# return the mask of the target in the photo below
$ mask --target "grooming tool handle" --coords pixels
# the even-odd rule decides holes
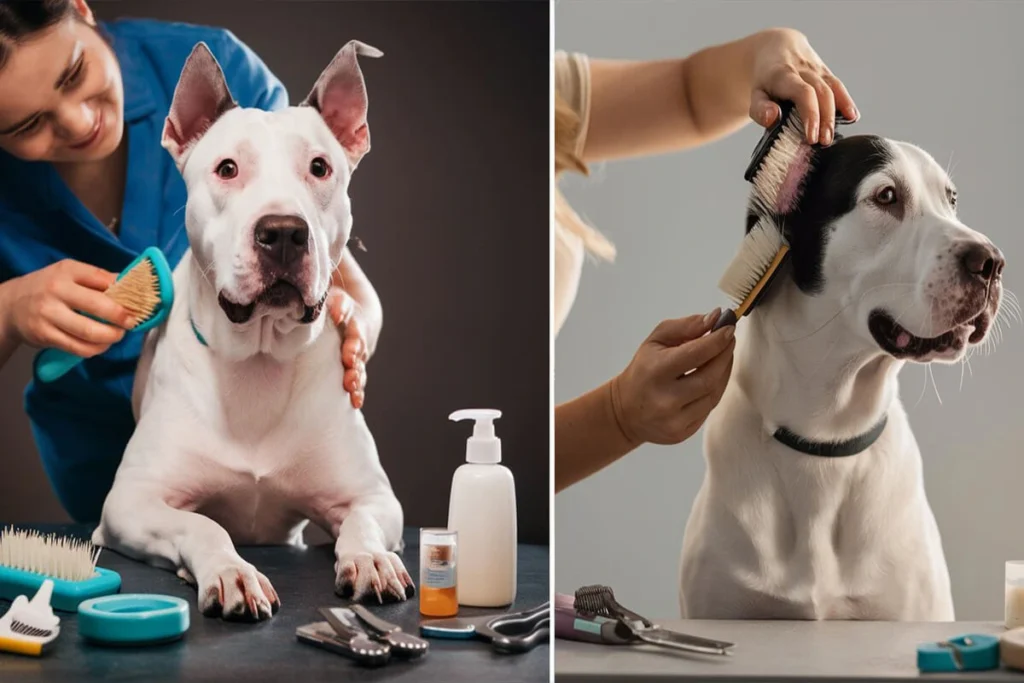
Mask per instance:
[[[580,615],[574,609],[556,605],[555,610],[555,637],[559,639],[609,645],[627,645],[638,641],[629,629],[616,620],[605,617]]]
[[[83,358],[57,348],[45,348],[36,356],[34,374],[39,380],[45,383],[56,381],[84,360]]]
[[[549,625],[551,605],[547,602],[533,609],[496,617],[477,629],[478,634],[490,639],[495,650],[504,653],[521,653],[531,650],[542,642],[548,640],[550,635]]]

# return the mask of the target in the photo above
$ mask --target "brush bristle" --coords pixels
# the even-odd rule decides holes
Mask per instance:
[[[82,581],[92,578],[96,573],[96,564],[101,550],[90,542],[53,534],[45,535],[38,532],[5,528],[0,534],[0,566],[16,569],[66,581]]]
[[[753,178],[754,198],[765,212],[785,214],[792,210],[800,199],[803,182],[810,170],[812,151],[803,134],[803,127],[797,111],[794,107],[790,112],[778,135]]]
[[[736,255],[721,277],[719,288],[737,306],[741,304],[765,275],[784,243],[782,235],[775,225],[763,219],[751,229],[744,239]]]
[[[147,257],[129,271],[106,290],[106,294],[129,311],[134,319],[134,327],[148,319],[156,310],[160,303],[159,280],[155,269],[151,261]]]

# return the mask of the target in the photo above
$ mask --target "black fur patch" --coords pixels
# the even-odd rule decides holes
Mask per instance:
[[[825,251],[833,223],[855,208],[857,190],[864,178],[891,162],[893,158],[887,143],[881,137],[870,135],[840,137],[830,146],[816,149],[811,162],[811,170],[804,182],[802,196],[795,209],[787,214],[770,216],[782,228],[790,247],[787,259],[794,282],[800,290],[808,294],[819,293],[824,285],[822,267]],[[748,208],[746,229],[748,233],[761,216],[752,204]]]

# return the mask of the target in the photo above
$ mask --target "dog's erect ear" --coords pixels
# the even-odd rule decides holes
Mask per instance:
[[[184,65],[175,90],[170,111],[165,121],[161,144],[180,165],[186,153],[202,136],[217,119],[227,111],[237,106],[228,88],[221,68],[206,44],[201,42],[195,45]]]
[[[378,49],[356,40],[352,40],[342,47],[318,78],[309,94],[300,106],[310,106],[315,108],[345,151],[354,169],[370,148],[370,138],[367,120],[368,98],[364,80],[358,61],[358,56],[379,57],[384,54]]]

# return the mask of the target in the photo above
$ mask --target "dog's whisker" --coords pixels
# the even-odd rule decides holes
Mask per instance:
[[[923,399],[924,395],[925,395],[928,384],[928,376],[926,371],[923,374],[924,381],[921,392],[915,404],[915,408],[920,404]]]
[[[928,364],[928,372],[931,377],[932,384],[935,391],[935,393],[940,405],[942,404],[942,400],[938,390],[936,381],[934,375],[933,368],[932,364]]]

